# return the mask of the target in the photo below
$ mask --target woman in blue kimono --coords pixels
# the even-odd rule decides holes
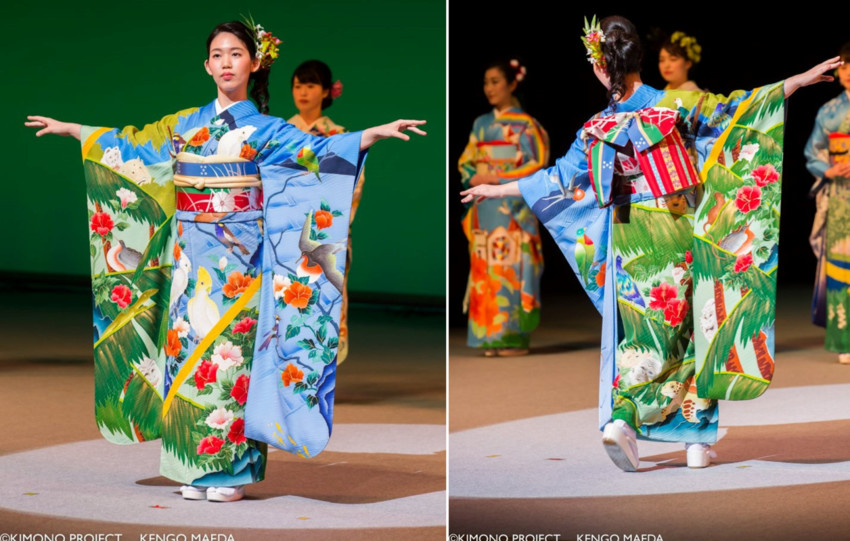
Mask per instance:
[[[761,395],[773,374],[773,336],[784,99],[801,86],[832,79],[822,73],[839,66],[838,57],[779,83],[724,97],[700,92],[660,91],[643,84],[640,77],[642,47],[634,25],[615,15],[585,28],[585,41],[596,78],[608,89],[609,107],[586,122],[567,154],[549,169],[510,184],[478,186],[462,192],[465,201],[521,195],[551,233],[603,317],[599,411],[605,449],[616,465],[625,471],[636,471],[639,463],[636,439],[686,442],[688,467],[707,467],[717,432],[717,399],[748,399]]]
[[[816,324],[826,328],[825,348],[838,354],[840,364],[850,364],[850,328],[847,323],[850,312],[850,269],[850,187],[850,64],[844,64],[836,71],[843,90],[841,94],[823,105],[818,112],[813,130],[805,149],[808,170],[817,179],[811,191],[817,201],[817,212],[810,240],[818,260],[818,268],[813,303],[813,319]],[[846,62],[850,59],[850,42],[840,49],[840,58]]]
[[[424,122],[402,120],[354,133],[326,138],[306,134],[279,118],[268,116],[268,75],[280,41],[257,25],[232,22],[216,26],[207,40],[206,69],[217,85],[217,98],[206,106],[184,110],[143,128],[106,129],[31,116],[25,125],[41,129],[35,135],[56,134],[81,139],[87,181],[95,331],[95,416],[102,433],[111,442],[128,444],[162,437],[161,474],[182,483],[183,498],[234,501],[244,497],[243,485],[263,480],[268,443],[307,458],[325,448],[331,430],[340,309],[351,197],[367,148],[388,136],[408,140],[405,130],[424,135],[416,126]],[[303,261],[322,268],[318,279],[298,275],[297,268]],[[322,220],[323,212],[340,218],[333,224]]]

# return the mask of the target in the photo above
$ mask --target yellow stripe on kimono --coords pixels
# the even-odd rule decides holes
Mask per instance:
[[[215,103],[177,113],[139,130],[131,127],[121,130],[83,127],[82,135],[91,235],[91,256],[95,325],[95,416],[102,434],[111,442],[128,444],[162,437],[161,474],[180,482],[198,486],[233,486],[263,480],[267,443],[308,458],[323,450],[331,433],[335,374],[351,197],[365,154],[360,152],[360,132],[328,138],[310,136],[277,118],[260,114],[250,101],[241,101],[216,114]]]
[[[654,440],[711,443],[717,439],[717,399],[741,400],[757,397],[765,391],[773,375],[773,344],[784,116],[784,92],[782,83],[724,97],[700,92],[660,91],[643,84],[626,100],[595,116],[578,132],[576,141],[555,166],[518,182],[524,198],[551,233],[603,318],[599,402],[600,426],[619,418],[635,428],[641,437]]]

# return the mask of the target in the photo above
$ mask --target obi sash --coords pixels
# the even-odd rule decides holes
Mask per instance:
[[[181,152],[177,156],[174,178],[177,210],[197,212],[241,212],[263,209],[263,199],[259,169],[256,163],[245,159],[229,157],[224,161],[218,156],[199,156],[194,154]]]
[[[850,134],[840,133],[831,133],[829,136],[829,149],[830,164],[833,165],[850,161]]]
[[[653,107],[627,113],[619,113],[592,119],[583,126],[582,138],[586,141],[588,166],[590,181],[600,207],[609,206],[613,200],[612,188],[614,175],[639,177],[632,179],[632,193],[650,192],[654,198],[698,185],[701,181],[676,127],[680,117],[679,112],[666,108]]]

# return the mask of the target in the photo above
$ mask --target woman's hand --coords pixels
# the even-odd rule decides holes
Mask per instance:
[[[397,120],[388,124],[377,126],[364,130],[361,140],[360,150],[365,150],[372,146],[377,141],[393,137],[406,141],[410,139],[408,135],[402,132],[409,131],[423,136],[427,133],[415,127],[427,123],[423,120]]]
[[[478,173],[473,176],[469,181],[469,185],[473,187],[480,185],[484,185],[488,184],[493,185],[497,185],[501,183],[499,178],[497,175],[489,173]]]
[[[38,116],[27,116],[28,122],[25,122],[25,126],[35,128],[42,128],[34,134],[38,137],[48,134],[54,134],[62,136],[72,136],[79,140],[80,136],[81,125],[76,123],[66,123],[48,117]]]
[[[460,195],[464,196],[460,203],[468,203],[475,199],[477,203],[486,199],[507,197],[514,196],[522,196],[518,186],[518,182],[514,181],[509,183],[496,185],[490,184],[481,184],[461,192]]]
[[[833,165],[825,171],[824,176],[829,179],[840,178],[850,178],[850,162],[844,162]]]
[[[835,70],[845,62],[841,61],[839,55],[819,64],[805,72],[788,78],[784,83],[784,90],[786,99],[799,88],[821,82],[829,82],[834,80],[834,76],[824,74],[831,70]]]

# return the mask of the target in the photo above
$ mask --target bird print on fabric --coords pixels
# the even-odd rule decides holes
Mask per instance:
[[[212,287],[212,279],[208,271],[203,267],[199,267],[197,275],[198,276],[195,288],[194,296],[188,301],[187,310],[190,324],[196,334],[198,339],[203,339],[220,319],[220,315],[217,304],[210,298]]]
[[[308,147],[302,147],[299,151],[296,157],[296,162],[300,165],[304,167],[310,172],[314,173],[319,181],[321,182],[321,178],[319,174],[319,162],[315,152]]]
[[[336,289],[342,292],[343,288],[344,276],[336,267],[336,262],[337,258],[335,254],[345,249],[346,243],[334,243],[322,244],[316,241],[310,239],[310,232],[312,228],[313,213],[312,211],[307,214],[304,226],[302,230],[299,242],[299,248],[306,259],[306,266],[318,265],[329,281]]]
[[[629,274],[622,268],[622,256],[618,255],[616,258],[616,280],[619,297],[645,309],[645,304],[636,285]]]
[[[575,250],[576,261],[584,284],[588,285],[588,276],[591,268],[594,262],[595,248],[593,241],[586,235],[584,228],[580,228],[577,232],[577,240]]]

